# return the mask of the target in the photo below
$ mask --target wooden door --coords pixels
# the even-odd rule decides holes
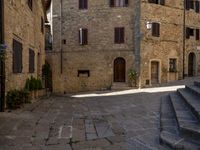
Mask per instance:
[[[188,76],[194,76],[195,74],[195,54],[194,53],[190,53],[188,57]]]
[[[115,58],[114,65],[114,82],[125,82],[125,65],[126,67],[125,60],[122,58],[117,58],[116,60]]]
[[[154,61],[152,62],[151,63],[151,84],[158,84],[159,82],[159,62]]]

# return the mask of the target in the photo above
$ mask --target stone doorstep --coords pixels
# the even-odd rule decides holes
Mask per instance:
[[[194,85],[200,87],[200,82],[198,81],[194,81]]]
[[[190,90],[190,91],[198,96],[200,96],[200,88],[196,86],[192,85],[186,85],[186,89]]]

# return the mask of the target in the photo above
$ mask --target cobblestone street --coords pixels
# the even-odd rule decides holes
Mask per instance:
[[[84,94],[82,95],[67,96],[63,97],[54,96],[42,99],[34,103],[26,105],[21,109],[10,112],[0,113],[0,150],[133,150],[166,149],[159,145],[159,115],[160,97],[168,92],[155,92],[160,90],[161,91],[168,90],[169,88],[162,87],[164,88],[156,88],[140,90],[133,90],[122,92],[109,92],[102,94],[102,92],[89,95]],[[171,86],[170,90],[174,90]]]

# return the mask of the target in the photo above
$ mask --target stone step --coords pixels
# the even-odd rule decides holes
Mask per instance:
[[[189,108],[189,107],[184,101],[179,94],[174,92],[170,94],[170,97],[175,114],[179,129],[181,133],[187,137],[194,138],[196,141],[196,139],[200,139],[200,124],[198,120],[193,114]]]
[[[185,101],[188,105],[193,113],[199,120],[200,122],[200,97],[194,94],[193,94],[186,89],[179,89],[177,90],[180,95]]]
[[[194,85],[200,87],[200,81],[194,81]]]
[[[169,95],[165,96],[163,96],[161,100],[160,115],[160,130],[162,131],[166,131],[171,133],[178,134],[178,130],[175,116],[172,106]]]
[[[129,84],[122,82],[114,82],[112,85],[111,90],[129,90],[134,88],[127,85]]]
[[[200,96],[200,87],[193,85],[187,85],[186,88],[187,89],[194,94],[198,96]]]

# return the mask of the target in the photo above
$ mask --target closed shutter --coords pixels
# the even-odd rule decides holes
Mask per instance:
[[[128,0],[125,0],[125,6],[128,6],[129,2]]]
[[[124,43],[124,39],[125,35],[124,30],[125,32],[124,27],[119,27],[121,28],[115,28],[114,38],[115,38],[114,42],[117,44],[119,44]]]
[[[199,7],[200,5],[199,6],[199,1],[195,1],[195,10],[198,14],[200,12],[199,8],[200,9]]]
[[[82,9],[83,3],[82,5],[83,1],[81,0],[79,0],[79,9]]]
[[[124,43],[124,28],[120,28],[120,43]]]
[[[188,10],[190,9],[190,1],[189,0],[185,0],[185,9]]]
[[[163,5],[165,5],[165,0],[160,0],[160,4]]]
[[[33,50],[31,49],[29,49],[29,73],[34,73],[35,69],[35,66],[34,68],[35,65],[34,66],[35,61],[35,54]]]
[[[196,29],[196,40],[199,40],[199,29]]]
[[[87,45],[88,43],[88,29],[83,29],[83,45]]]
[[[22,61],[22,44],[19,42],[15,40],[13,40],[13,73],[21,73],[22,71],[22,66],[23,68]]]
[[[190,37],[190,28],[186,27],[186,39],[189,39]]]
[[[114,38],[115,38],[114,42],[117,43],[119,43],[119,39],[120,33],[119,32],[119,28],[115,28]]]
[[[115,1],[114,0],[110,0],[110,7],[114,7],[114,3]]]
[[[84,2],[84,9],[88,9],[88,0],[83,0]]]
[[[152,23],[152,36],[159,37],[160,35],[160,24],[158,23]]]
[[[194,9],[194,1],[193,0],[189,0],[189,4],[191,9]]]

